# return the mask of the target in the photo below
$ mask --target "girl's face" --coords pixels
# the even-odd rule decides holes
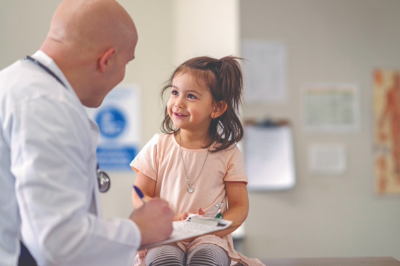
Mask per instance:
[[[178,128],[191,131],[203,131],[207,132],[212,119],[212,116],[214,107],[214,103],[212,95],[208,87],[200,84],[193,79],[191,75],[187,73],[181,74],[178,73],[173,79],[172,83],[171,92],[167,105],[168,113],[175,127]]]

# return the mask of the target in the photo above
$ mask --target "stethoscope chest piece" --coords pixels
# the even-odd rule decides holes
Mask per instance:
[[[103,171],[99,170],[99,166],[97,164],[97,176],[99,188],[99,190],[101,193],[105,193],[106,192],[110,189],[111,183],[110,179],[107,173]]]

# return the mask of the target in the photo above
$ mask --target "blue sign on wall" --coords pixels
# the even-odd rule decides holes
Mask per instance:
[[[129,165],[133,159],[137,154],[137,150],[133,147],[129,147],[113,148],[97,147],[97,158],[99,165],[101,169],[114,170],[131,170]]]
[[[99,126],[100,134],[106,138],[112,139],[116,138],[122,134],[126,128],[127,121],[125,116],[122,111],[118,108],[113,106],[109,106],[102,109],[98,112],[96,116],[95,121]]]
[[[93,109],[87,109],[89,115],[98,125],[100,133],[97,151],[97,159],[101,170],[122,171],[131,170],[129,165],[138,153],[140,142],[139,134],[140,124],[139,90],[133,86],[119,86],[108,94],[99,108]]]

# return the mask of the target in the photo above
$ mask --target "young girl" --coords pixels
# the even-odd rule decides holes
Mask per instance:
[[[174,71],[168,83],[162,90],[162,97],[166,91],[170,92],[169,99],[166,107],[162,130],[165,134],[155,135],[131,163],[131,167],[137,174],[135,185],[141,189],[148,200],[154,197],[159,197],[168,201],[175,212],[175,221],[185,220],[190,212],[202,214],[217,205],[222,207],[223,218],[233,222],[231,227],[222,231],[169,245],[153,248],[138,254],[135,265],[142,263],[144,258],[146,265],[183,265],[230,265],[232,260],[243,265],[262,265],[259,260],[249,259],[236,252],[230,234],[244,222],[247,216],[249,206],[247,190],[247,179],[242,154],[235,144],[243,138],[243,128],[238,117],[239,109],[242,98],[242,89],[243,83],[241,69],[236,57],[227,56],[218,60],[210,57],[197,57],[184,62]],[[133,192],[132,199],[134,208],[140,207],[143,201]]]

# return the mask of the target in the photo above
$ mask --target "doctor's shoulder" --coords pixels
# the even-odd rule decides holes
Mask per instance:
[[[34,65],[28,65],[22,60],[20,60],[0,71],[0,84],[1,90],[0,92],[2,97],[7,97],[15,103],[21,103],[43,97],[58,99],[63,93],[62,88],[58,82],[47,74],[39,69],[34,67]]]

